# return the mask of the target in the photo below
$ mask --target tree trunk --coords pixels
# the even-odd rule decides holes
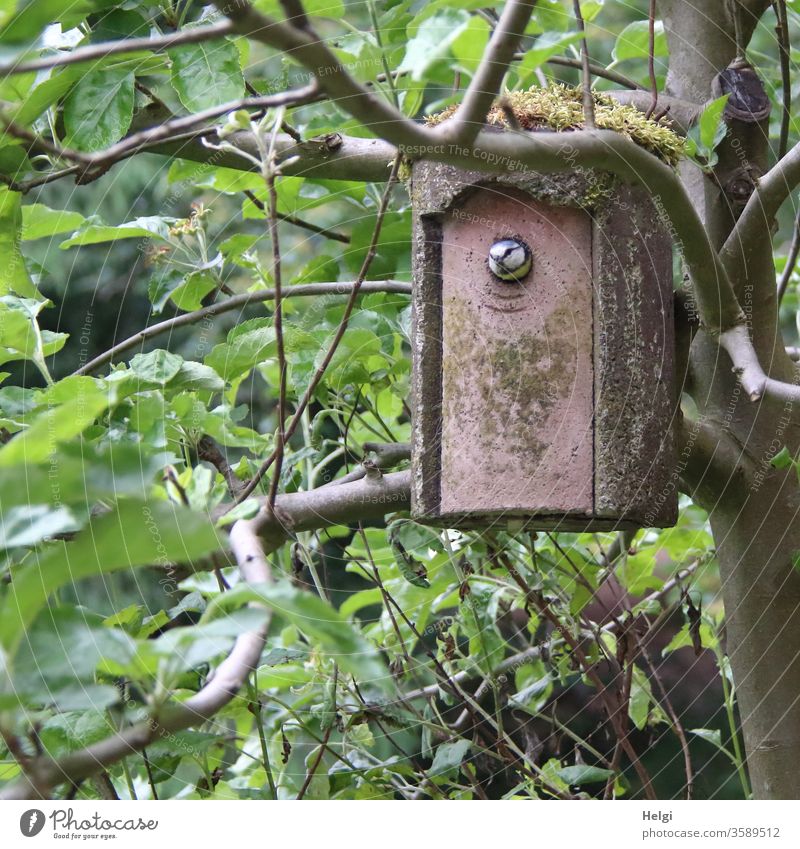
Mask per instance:
[[[785,445],[794,453],[800,446],[800,411],[776,402],[751,403],[740,388],[727,357],[701,330],[692,341],[684,391],[691,395],[699,411],[699,423],[711,433],[711,451],[695,451],[686,475],[688,491],[709,513],[719,560],[726,617],[727,648],[734,678],[753,793],[757,799],[800,798],[800,599],[800,572],[793,567],[793,556],[800,551],[800,497],[795,473],[775,470],[768,461]],[[661,0],[659,7],[665,23],[670,49],[669,91],[673,95],[700,103],[711,98],[711,82],[746,46],[758,18],[770,4],[765,0],[738,0],[740,45],[737,52],[736,31],[726,0]],[[797,376],[784,351],[779,326],[770,230],[765,222],[762,250],[743,267],[735,280],[738,298],[749,320],[754,343],[767,372],[783,380],[796,381]],[[756,141],[732,149],[731,133],[722,146],[716,180],[701,176],[696,166],[686,166],[683,177],[716,245],[721,246],[736,217],[719,172],[745,164],[755,177],[766,165],[765,152]]]

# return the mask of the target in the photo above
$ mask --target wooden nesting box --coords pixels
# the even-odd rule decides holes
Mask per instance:
[[[677,517],[677,482],[671,429],[676,407],[673,381],[672,243],[645,191],[613,181],[608,175],[511,173],[497,177],[421,161],[411,171],[414,220],[412,516],[421,522],[452,527],[491,527],[588,531],[673,526]],[[500,279],[488,256],[502,257],[515,244],[530,250],[531,268],[521,279]]]

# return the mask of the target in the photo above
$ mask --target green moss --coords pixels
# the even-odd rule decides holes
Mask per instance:
[[[511,108],[519,126],[525,130],[549,129],[561,132],[583,129],[584,118],[582,89],[558,84],[545,87],[533,87],[526,91],[507,92],[504,96],[506,102]],[[619,132],[672,166],[686,154],[685,140],[670,129],[670,122],[665,118],[658,120],[649,119],[636,107],[619,103],[606,94],[594,92],[596,127]],[[508,121],[503,108],[496,103],[487,115],[487,122],[491,125],[508,128]],[[454,105],[426,119],[429,125],[437,125],[452,116],[458,107]]]

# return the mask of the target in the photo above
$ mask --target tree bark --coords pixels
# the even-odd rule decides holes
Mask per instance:
[[[730,362],[715,340],[699,330],[692,341],[685,390],[698,408],[701,424],[708,426],[721,449],[713,472],[699,458],[687,476],[693,498],[709,512],[719,560],[726,617],[727,648],[736,690],[753,796],[763,799],[800,799],[800,772],[796,768],[800,752],[800,573],[793,565],[793,558],[800,549],[800,498],[795,472],[777,471],[768,462],[784,445],[795,453],[800,446],[800,412],[791,404],[772,401],[750,402],[731,370]],[[713,78],[743,51],[761,14],[770,4],[765,0],[739,0],[739,51],[729,4],[723,0],[660,0],[670,49],[669,94],[700,103],[711,99]],[[797,383],[796,371],[787,358],[780,334],[769,222],[765,222],[757,253],[743,258],[733,281],[760,359],[771,376]],[[720,248],[736,219],[723,189],[726,180],[713,181],[689,164],[681,175],[716,246]],[[756,171],[765,169],[766,150],[755,141],[742,144],[733,130],[720,147],[720,167],[737,168],[737,159]],[[745,462],[734,462],[737,453]]]

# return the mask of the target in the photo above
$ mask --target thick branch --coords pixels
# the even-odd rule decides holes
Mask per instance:
[[[26,766],[24,779],[5,789],[0,795],[0,799],[20,799],[46,797],[52,787],[65,782],[77,783],[129,755],[142,750],[154,740],[206,721],[232,700],[260,658],[269,624],[269,615],[265,610],[265,622],[255,630],[238,637],[230,654],[217,668],[208,684],[196,694],[183,703],[169,705],[147,720],[128,727],[101,741],[58,760],[41,758]],[[257,520],[235,522],[230,535],[231,547],[244,580],[248,583],[259,584],[271,581],[271,572],[264,549],[256,534]]]
[[[266,623],[255,631],[244,634],[238,638],[231,653],[217,668],[209,683],[186,702],[166,708],[150,720],[129,727],[95,744],[58,760],[41,759],[28,766],[26,778],[5,789],[0,795],[0,799],[27,799],[45,795],[53,786],[67,781],[78,782],[131,754],[140,751],[155,739],[206,721],[232,700],[260,658],[268,625],[268,618]],[[407,509],[410,501],[410,472],[402,472],[382,475],[378,472],[353,483],[278,496],[274,511],[269,513],[264,509],[253,519],[236,522],[231,529],[230,544],[244,580],[252,584],[269,582],[272,577],[266,557],[296,531],[319,529],[326,526],[380,518],[391,512]]]
[[[727,270],[748,265],[755,253],[763,247],[763,235],[771,232],[776,216],[782,205],[800,183],[800,145],[796,145],[760,180],[720,253]]]
[[[289,104],[298,105],[312,101],[316,97],[318,90],[317,82],[313,82],[299,89],[261,97],[244,98],[222,104],[200,112],[166,121],[162,124],[145,129],[128,136],[109,148],[94,154],[71,152],[70,157],[91,168],[105,168],[138,151],[163,141],[168,141],[231,112],[242,110],[251,111],[268,109]]]
[[[800,386],[773,379],[766,374],[761,366],[745,325],[741,325],[729,329],[719,335],[720,345],[726,350],[730,357],[741,384],[752,401],[757,401],[766,396],[785,401],[800,401]]]
[[[385,100],[376,96],[350,76],[335,54],[313,33],[263,15],[244,2],[232,4],[217,1],[218,8],[232,20],[235,31],[282,52],[301,64],[315,76],[322,90],[341,107],[366,126],[372,128],[381,128],[378,132],[397,143],[422,144],[430,137],[425,128],[406,117]]]
[[[392,163],[397,151],[394,145],[381,139],[356,138],[334,134],[297,143],[290,135],[279,134],[276,138],[275,147],[281,172],[284,176],[296,176],[367,182],[385,182],[389,178]],[[258,157],[251,132],[232,133],[225,141],[243,152],[242,157],[228,150],[216,151],[204,145],[199,135],[187,139],[160,143],[149,148],[150,152],[171,156],[175,156],[205,164],[242,170],[256,170],[249,157]],[[214,132],[206,135],[212,144],[219,142]]]

